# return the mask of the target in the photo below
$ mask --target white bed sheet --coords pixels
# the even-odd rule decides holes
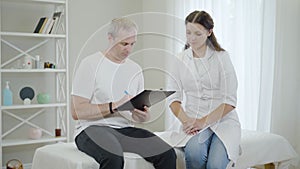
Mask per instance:
[[[32,165],[32,169],[99,169],[99,165],[94,159],[82,152],[77,149],[75,143],[56,143],[58,144],[47,145],[37,149],[34,156]],[[138,155],[133,153],[124,153],[125,159],[125,165],[124,163],[126,169],[139,169],[139,166],[145,166],[142,168],[149,169],[154,169],[153,166]]]
[[[240,169],[245,169],[249,167],[270,163],[274,163],[277,169],[286,169],[290,165],[298,166],[298,156],[290,144],[283,137],[273,134],[243,130],[242,135],[242,144],[241,142],[242,153],[235,166],[227,168]],[[51,145],[47,145],[36,150],[33,160],[32,169],[71,169],[99,169],[99,166],[94,159],[79,151],[74,143],[58,143]],[[137,154],[129,153],[124,153],[125,159],[125,169],[154,169],[154,167]],[[184,153],[178,148],[176,148],[177,160],[177,169],[185,169],[184,158]],[[162,134],[156,133],[160,136]]]
[[[279,135],[269,133],[253,131],[243,130],[242,135],[241,145],[242,153],[236,164],[236,168],[241,169],[253,166],[261,165],[270,163],[274,163],[276,169],[286,169],[289,165],[298,166],[299,158],[298,154],[295,151],[289,142],[283,137]]]

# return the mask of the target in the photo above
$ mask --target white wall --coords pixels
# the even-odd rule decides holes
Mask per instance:
[[[299,127],[300,111],[299,105],[300,103],[300,76],[299,72],[300,68],[299,66],[300,60],[299,54],[300,24],[299,16],[300,16],[300,0],[277,0],[276,31],[275,43],[276,47],[275,55],[276,55],[275,67],[276,69],[274,83],[275,81],[272,121],[271,131],[285,137],[293,146],[300,155],[300,125]]]
[[[299,69],[300,58],[299,56],[300,22],[299,18],[300,14],[300,0],[278,0],[277,8],[276,31],[276,66],[277,68],[274,92],[274,103],[272,121],[272,132],[282,135],[292,144],[299,154],[300,154],[300,116],[300,76]],[[158,18],[162,14],[145,15],[140,12],[155,12],[166,13],[168,6],[166,5],[167,1],[157,0],[109,0],[69,0],[69,54],[70,82],[72,82],[72,73],[75,68],[76,58],[82,59],[85,55],[105,48],[107,40],[105,34],[105,29],[99,29],[113,18],[125,15],[130,15],[135,14],[132,17],[138,20],[141,31],[147,31],[161,32],[167,34],[165,21],[169,18],[166,16]],[[159,68],[164,68],[166,61],[162,58],[168,54],[160,49],[165,49],[167,39],[157,35],[141,34],[136,45],[132,58],[142,65],[142,67],[147,67],[155,65]],[[145,73],[146,81],[146,87],[153,88],[162,86],[164,82],[164,78],[160,71],[151,70]],[[158,113],[159,118],[147,124],[139,125],[156,131],[163,130],[164,126],[164,116]],[[24,152],[15,156],[26,156],[26,153],[30,147],[24,147]],[[74,122],[71,118],[71,134],[73,131]],[[144,51],[140,49],[149,49]],[[139,54],[143,54],[141,58]],[[154,78],[153,80],[147,80]]]
[[[286,137],[296,147],[300,147],[296,144],[300,142],[299,133],[299,127],[297,127],[299,113],[299,97],[297,91],[299,88],[300,77],[299,70],[297,63],[300,63],[297,51],[299,48],[298,42],[299,36],[299,18],[300,1],[296,0],[278,0],[276,25],[276,54],[277,58],[276,63],[277,70],[275,79],[277,83],[274,90],[274,111],[272,123],[272,132],[280,134]],[[108,23],[108,21],[117,16],[128,15],[142,16],[142,24],[139,24],[140,28],[140,32],[150,32],[148,31],[167,33],[165,28],[167,24],[156,17],[161,16],[168,11],[167,1],[154,0],[150,1],[144,0],[143,1],[137,0],[113,0],[111,1],[97,0],[82,1],[78,0],[71,0],[69,4],[69,17],[70,62],[71,74],[80,51],[91,35],[102,26]],[[158,35],[140,34],[136,49],[132,59],[137,60],[144,68],[158,64],[158,67],[163,67],[165,60],[159,57],[160,53],[159,49],[163,49],[166,45],[164,41]],[[98,32],[97,37],[93,37],[87,44],[80,56],[81,59],[86,54],[104,48],[106,44],[105,37]],[[146,87],[159,87],[163,84],[164,80],[159,72],[154,72],[156,80],[147,80],[147,76],[153,78],[149,71],[145,73],[146,79]],[[151,128],[162,130],[163,120]],[[138,57],[140,53],[143,55],[142,59]],[[143,51],[140,49],[146,49],[150,51]],[[159,14],[152,13],[157,11]],[[155,48],[151,52],[151,48]],[[156,55],[151,53],[159,53]],[[82,11],[79,15],[79,10]]]
[[[23,3],[17,2],[1,1],[1,31],[16,32],[33,32],[37,22],[41,16],[52,16],[54,9],[53,5],[49,5],[42,3]],[[6,80],[10,81],[10,87],[13,93],[13,103],[17,105],[22,105],[23,101],[19,95],[21,89],[28,86],[33,88],[35,95],[31,103],[33,104],[37,104],[37,94],[44,92],[49,93],[51,98],[51,102],[56,99],[55,92],[55,78],[54,74],[42,73],[26,74],[28,73],[1,73],[1,87],[3,87]],[[33,126],[28,125],[26,121],[33,123],[46,130],[54,133],[55,123],[55,119],[54,108],[47,108],[44,113],[34,116],[32,115],[40,110],[33,109],[7,110],[21,118],[23,118],[25,123],[19,127],[15,128],[13,132],[5,136],[5,139],[14,139],[27,138],[29,129]],[[36,148],[44,144],[31,144],[24,146],[11,146],[3,148],[3,157],[0,155],[2,159],[2,165],[9,160],[15,158],[22,160],[23,163],[27,163],[31,161]],[[31,56],[40,55],[41,62],[49,61],[51,62],[55,62],[54,46],[54,41],[50,39],[47,43],[33,50],[28,52]],[[26,51],[36,45],[41,43],[41,39],[37,38],[23,38],[5,37],[4,39],[18,48],[22,50]],[[23,123],[15,118],[14,118],[6,113],[2,113],[1,116],[2,134],[9,131],[18,125]],[[19,54],[21,54],[1,41],[1,54],[2,64],[6,59],[6,61]],[[8,69],[15,68],[18,64],[18,60],[4,67]],[[23,58],[19,58],[19,64],[23,64]]]
[[[87,55],[93,53],[97,51],[104,50],[107,45],[106,29],[106,25],[114,18],[135,13],[139,13],[142,9],[142,2],[139,0],[109,0],[111,1],[103,0],[69,0],[69,40],[70,76],[70,89],[72,85],[73,71],[76,70],[76,63],[78,59],[78,62]],[[75,122],[71,117],[70,123],[71,136],[73,139],[73,133]],[[137,50],[141,45],[139,40],[134,50]]]
[[[167,55],[164,51],[166,44],[164,37],[155,34],[155,32],[164,33],[166,29],[166,21],[167,19],[164,13],[166,13],[166,2],[158,0],[151,1],[143,0],[144,1],[136,0],[112,0],[114,1],[96,0],[83,1],[77,0],[71,0],[69,3],[69,18],[70,68],[70,82],[72,82],[72,76],[73,72],[76,68],[76,59],[81,59],[87,55],[96,51],[105,49],[107,42],[105,25],[108,24],[111,19],[115,17],[131,15],[129,16],[136,21],[139,27],[139,32],[137,44],[130,58],[138,62],[144,70],[145,78],[145,88],[163,88],[165,84],[163,69],[165,65],[164,57]],[[152,109],[152,119],[150,122],[142,124],[137,124],[137,126],[146,128],[152,131],[160,131],[164,129],[164,104],[162,103]],[[73,131],[74,122],[71,118],[71,134]],[[148,34],[144,32],[154,32],[154,34]],[[79,15],[79,11],[83,11]],[[160,14],[152,12],[159,12]]]
[[[84,1],[78,0],[70,0],[69,5],[69,42],[70,68],[70,72],[74,71],[74,65],[77,58],[81,59],[88,54],[101,50],[105,49],[107,42],[106,33],[106,29],[105,25],[107,25],[111,19],[125,15],[140,12],[141,8],[141,2],[138,0],[112,0],[108,1],[102,0],[88,0]]]
[[[298,118],[296,126],[298,126],[298,128],[296,132],[297,137],[296,141],[297,143],[295,147],[296,149],[296,151],[300,157],[300,130],[298,125],[300,124],[300,112],[299,114],[300,110],[300,104],[298,104],[298,110],[297,108],[298,116],[296,116],[297,120]],[[299,167],[300,169],[300,166],[298,166]]]
[[[169,16],[166,13],[166,2],[159,0],[143,0],[142,7],[143,14],[141,14],[143,19],[142,25],[142,29],[140,30],[139,37],[141,37],[143,44],[142,49],[139,51],[143,58],[142,66],[144,70],[145,84],[145,88],[150,89],[156,89],[165,88],[166,64],[166,57],[172,56],[166,49],[166,43],[168,39],[164,36],[168,33],[166,30]],[[152,131],[164,131],[165,114],[166,106],[164,101],[158,105],[151,107],[150,111],[152,119],[145,124],[136,124],[136,126],[146,128]]]

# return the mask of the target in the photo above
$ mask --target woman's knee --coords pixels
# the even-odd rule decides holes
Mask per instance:
[[[186,145],[184,148],[184,150],[186,157],[191,159],[195,158],[200,159],[198,158],[204,159],[200,157],[203,156],[207,156],[207,152],[208,148],[205,143],[200,143],[195,139],[192,138]]]
[[[226,169],[227,165],[228,165],[229,161],[227,158],[221,159],[213,158],[209,158],[207,164],[207,169]]]
[[[228,158],[227,152],[225,147],[221,140],[215,135],[214,134],[212,141],[212,143],[210,149],[208,161],[207,165],[207,169],[225,169],[228,164],[230,161]]]

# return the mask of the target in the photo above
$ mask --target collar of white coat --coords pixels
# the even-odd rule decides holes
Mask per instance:
[[[205,53],[205,56],[203,58],[204,60],[208,60],[214,55],[215,51],[216,50],[211,49],[208,45]],[[188,58],[191,59],[193,59],[193,52],[191,47],[186,50]]]

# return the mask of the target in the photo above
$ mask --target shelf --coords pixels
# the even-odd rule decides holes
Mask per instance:
[[[2,140],[2,146],[5,147],[21,145],[35,144],[40,143],[54,142],[59,141],[65,141],[68,139],[65,137],[42,137],[42,138],[34,140],[32,139],[6,139]]]
[[[42,38],[66,38],[66,35],[62,34],[45,34],[35,33],[31,33],[15,32],[0,32],[0,35],[3,36],[8,36],[23,37],[27,37]]]
[[[5,73],[65,73],[66,71],[66,69],[1,69],[0,72]]]
[[[62,0],[27,0],[25,1],[34,2],[46,3],[53,4],[65,4],[66,2]]]
[[[0,27],[0,81],[3,82],[8,80],[12,82],[12,89],[16,89],[21,88],[24,84],[33,86],[41,91],[46,90],[54,99],[47,104],[39,104],[36,100],[32,100],[31,104],[27,105],[23,104],[22,100],[15,101],[13,105],[7,106],[3,106],[1,100],[0,105],[0,167],[4,165],[4,160],[9,158],[16,154],[21,153],[19,157],[21,161],[25,159],[29,162],[28,158],[37,147],[58,142],[70,142],[70,126],[69,122],[70,118],[69,64],[68,25],[68,0],[0,0],[0,12],[1,10]],[[36,25],[34,22],[37,18],[45,16],[49,17],[57,11],[62,11],[61,19],[57,26],[57,30],[51,34],[33,33],[35,29],[31,29]],[[23,69],[22,63],[26,63],[23,56],[30,56],[33,63],[37,54],[55,63],[56,69],[44,68],[44,61],[39,63],[40,69]],[[42,129],[43,135],[41,139],[31,139],[27,137],[27,134],[22,132],[29,126]],[[62,137],[55,137],[53,129],[59,126],[64,131]],[[26,149],[22,149],[29,145],[36,145]],[[19,24],[10,23],[11,21],[20,22]],[[1,91],[0,93],[0,101],[3,97]],[[21,149],[15,149],[15,146],[20,146]]]
[[[39,3],[54,4],[66,4],[66,1],[62,0],[3,0],[1,1],[11,2],[15,2],[30,3],[28,2]]]
[[[52,104],[39,104],[23,105],[19,105],[5,106],[1,106],[1,109],[4,110],[8,110],[23,109],[39,108],[55,107],[61,107],[66,106],[66,103],[54,103]]]

